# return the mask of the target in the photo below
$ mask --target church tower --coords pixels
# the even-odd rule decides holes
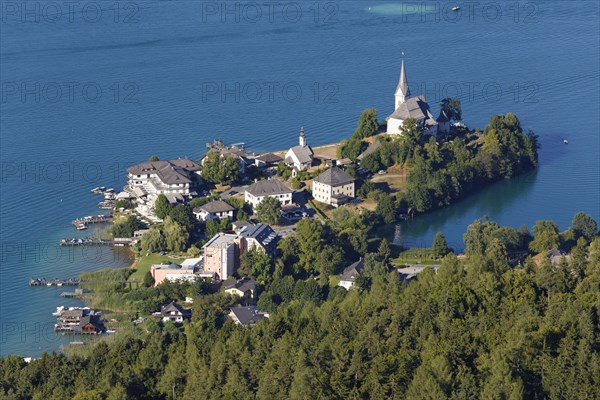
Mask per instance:
[[[395,110],[410,97],[410,93],[407,81],[404,64],[404,52],[402,52],[402,60],[400,77],[399,82],[395,91],[395,103],[394,110]]]
[[[302,126],[300,131],[299,140],[299,145],[303,147],[304,147],[308,144],[306,144],[306,140],[304,131],[304,127]]]

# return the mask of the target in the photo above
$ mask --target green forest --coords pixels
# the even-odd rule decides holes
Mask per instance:
[[[558,234],[550,221],[539,221],[531,234],[502,226],[486,219],[475,221],[465,233],[466,256],[445,255],[437,272],[428,268],[407,285],[390,263],[389,248],[384,240],[374,251],[365,253],[365,269],[357,288],[348,291],[312,277],[310,265],[322,263],[318,255],[330,250],[321,247],[312,256],[302,241],[282,244],[296,250],[286,249],[258,303],[269,308],[270,317],[251,327],[239,327],[226,317],[233,300],[223,293],[202,294],[194,297],[192,320],[180,328],[148,321],[129,333],[123,333],[80,351],[46,354],[28,363],[16,355],[0,360],[0,397],[7,399],[441,399],[600,399],[600,239],[596,223],[580,212],[568,230]],[[544,254],[516,263],[511,262],[511,248],[545,248],[557,243],[568,250],[570,256],[554,263]],[[295,275],[299,280],[283,273],[282,266]],[[310,228],[300,235],[311,235]]]

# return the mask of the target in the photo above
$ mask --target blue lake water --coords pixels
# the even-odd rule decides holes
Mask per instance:
[[[69,224],[72,219],[97,212],[98,197],[88,191],[95,186],[123,187],[126,167],[157,153],[161,159],[183,156],[198,158],[205,150],[205,144],[217,136],[229,143],[245,142],[251,151],[283,149],[296,143],[300,125],[304,124],[309,145],[332,143],[352,134],[361,110],[375,106],[382,118],[391,113],[402,51],[406,53],[407,73],[412,94],[425,94],[435,112],[442,97],[461,96],[465,122],[472,127],[484,127],[492,114],[514,112],[525,127],[534,129],[541,139],[540,168],[536,172],[490,186],[452,206],[399,225],[397,239],[407,245],[429,245],[437,230],[444,232],[453,247],[462,248],[462,234],[469,223],[485,214],[502,224],[531,227],[537,219],[553,219],[564,229],[577,211],[585,211],[600,221],[600,123],[599,6],[591,1],[487,2],[452,13],[447,2],[426,2],[427,8],[414,7],[414,3],[363,1],[281,2],[277,7],[256,3],[178,1],[82,2],[70,7],[46,1],[21,3],[2,1],[0,14],[1,146],[2,175],[0,197],[2,257],[0,265],[0,355],[16,353],[28,356],[55,349],[73,339],[53,336],[51,314],[59,304],[78,304],[58,297],[65,288],[29,288],[26,280],[32,276],[68,278],[86,270],[127,265],[128,259],[107,249],[65,250],[55,246],[60,238],[81,235]]]

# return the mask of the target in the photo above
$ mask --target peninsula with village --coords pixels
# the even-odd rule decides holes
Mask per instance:
[[[108,330],[94,310],[140,315],[178,323],[188,317],[194,293],[225,292],[239,298],[228,314],[236,323],[252,325],[272,311],[284,300],[273,287],[274,281],[289,279],[302,282],[311,290],[320,291],[324,287],[365,288],[377,257],[384,257],[386,265],[408,282],[427,267],[437,269],[443,256],[451,252],[442,233],[437,235],[431,248],[403,248],[390,242],[380,234],[380,226],[411,218],[435,208],[447,206],[487,184],[526,172],[537,167],[537,136],[531,132],[524,133],[516,116],[510,114],[493,116],[485,130],[470,130],[462,121],[462,111],[459,99],[443,99],[437,119],[424,96],[412,96],[403,57],[398,82],[394,91],[394,112],[381,122],[375,109],[367,109],[360,115],[355,133],[339,143],[315,147],[310,145],[310,134],[300,127],[296,143],[287,150],[257,154],[246,151],[244,144],[227,144],[218,138],[207,144],[207,153],[199,160],[184,158],[162,160],[157,156],[128,168],[128,181],[122,192],[104,187],[93,188],[91,192],[105,196],[98,206],[112,212],[76,219],[72,224],[79,230],[86,230],[90,224],[112,222],[111,226],[93,237],[61,240],[63,246],[88,246],[109,245],[130,247],[136,259],[128,270],[108,269],[82,275],[77,279],[50,281],[32,278],[30,285],[81,285],[77,292],[65,292],[65,297],[80,297],[91,307],[58,308],[56,329],[63,332],[100,334]],[[511,263],[519,262],[529,253],[522,248],[511,248]],[[80,317],[72,320],[73,311]],[[120,282],[116,286],[105,282]]]
[[[68,369],[72,359],[90,366],[99,357],[113,357],[121,367],[131,364],[122,357],[144,358],[140,365],[156,365],[160,379],[149,375],[151,366],[131,367],[135,372],[121,371],[94,387],[109,398],[164,398],[160,396],[203,398],[220,393],[229,398],[241,398],[257,391],[264,398],[328,398],[333,392],[357,398],[380,392],[375,398],[390,398],[407,391],[420,399],[421,386],[399,378],[362,384],[373,374],[389,375],[418,368],[411,344],[391,343],[404,337],[419,343],[446,329],[472,330],[465,325],[453,326],[459,318],[472,318],[476,326],[513,326],[507,320],[520,307],[548,307],[566,292],[593,287],[600,258],[600,239],[596,222],[588,214],[576,213],[571,227],[561,232],[553,221],[539,220],[532,229],[501,226],[484,217],[471,223],[464,235],[465,251],[450,248],[442,232],[438,232],[430,247],[406,248],[387,239],[383,227],[450,204],[486,186],[537,168],[537,135],[524,131],[517,117],[511,113],[494,115],[483,130],[464,125],[459,99],[443,99],[436,119],[425,97],[411,94],[403,59],[391,116],[380,122],[376,109],[367,109],[360,115],[355,133],[341,143],[312,147],[309,133],[302,126],[289,149],[258,154],[248,152],[243,144],[228,144],[219,139],[207,144],[207,152],[199,161],[186,158],[162,160],[156,155],[127,169],[129,180],[122,191],[99,186],[91,191],[105,197],[98,205],[111,213],[74,219],[74,228],[84,231],[91,225],[108,226],[90,237],[61,240],[63,246],[116,246],[129,249],[136,259],[130,268],[107,268],[62,280],[30,279],[30,285],[77,287],[63,296],[82,299],[86,307],[57,307],[55,331],[83,338],[62,349],[69,357],[56,362]],[[322,362],[331,366],[322,381],[312,384],[290,372],[318,369]],[[475,362],[464,356],[464,371],[476,371]],[[293,367],[285,363],[291,348],[297,355]],[[385,354],[387,348],[401,348],[407,352]],[[376,357],[372,364],[355,360]],[[228,385],[241,382],[242,391]],[[81,390],[74,384],[65,393]],[[509,303],[497,296],[502,291]]]

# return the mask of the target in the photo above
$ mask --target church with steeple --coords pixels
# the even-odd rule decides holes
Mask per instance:
[[[394,112],[387,118],[387,134],[402,134],[402,127],[405,120],[409,118],[414,118],[417,122],[417,126],[422,129],[425,134],[436,136],[439,134],[447,133],[449,129],[449,120],[444,112],[440,112],[439,118],[435,119],[424,96],[411,96],[406,74],[404,62],[404,53],[402,53],[402,60],[400,78],[394,94]]]
[[[306,136],[305,137],[304,127],[301,127],[299,137],[299,145],[293,147],[289,149],[285,156],[284,162],[288,165],[293,167],[298,171],[309,169],[312,164],[314,156],[314,153],[312,149],[307,143]]]

